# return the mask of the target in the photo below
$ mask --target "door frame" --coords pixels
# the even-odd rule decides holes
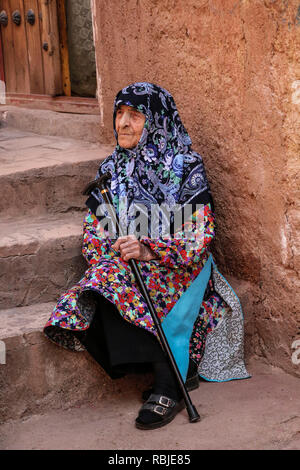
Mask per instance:
[[[57,8],[57,16],[59,37],[61,72],[62,90],[63,95],[53,96],[47,94],[5,93],[5,99],[0,100],[0,104],[23,107],[34,109],[48,110],[67,113],[88,114],[96,115],[100,114],[98,98],[71,97],[71,86],[69,68],[69,62],[66,19],[65,4],[65,0],[56,0]],[[5,73],[2,40],[2,34],[0,34],[0,80],[3,81],[5,87]]]

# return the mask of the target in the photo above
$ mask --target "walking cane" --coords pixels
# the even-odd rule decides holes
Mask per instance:
[[[199,421],[200,417],[195,407],[192,403],[191,399],[188,393],[180,372],[163,330],[159,319],[154,308],[153,304],[143,280],[138,266],[134,259],[130,259],[128,262],[133,272],[142,294],[145,300],[156,328],[164,351],[169,361],[171,368],[173,371],[184,399],[190,422],[194,423]],[[111,179],[111,175],[108,171],[98,179],[93,181],[87,185],[82,194],[85,195],[89,195],[94,189],[98,188],[101,193],[109,211],[113,221],[120,235],[123,235],[122,230],[116,216],[109,191],[106,186],[107,181]]]

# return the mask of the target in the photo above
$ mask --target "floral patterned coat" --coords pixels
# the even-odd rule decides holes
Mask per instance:
[[[80,311],[79,297],[85,291],[92,290],[102,295],[115,305],[122,316],[125,320],[156,335],[156,330],[148,308],[139,290],[128,263],[123,260],[110,246],[114,243],[104,232],[94,214],[88,209],[84,218],[83,243],[82,252],[89,266],[83,277],[79,282],[60,297],[44,329],[45,335],[62,346],[81,350],[77,342],[70,342],[70,336],[66,335],[65,340],[62,332],[79,331],[87,330],[90,324],[90,319]],[[178,239],[156,240],[144,237],[142,241],[152,249],[159,258],[155,260],[137,262],[159,318],[162,322],[182,295],[189,287],[197,277],[203,268],[210,254],[209,250],[211,242],[214,236],[214,217],[210,204],[205,204],[204,208],[202,225],[200,229],[202,235],[199,239],[198,245],[193,250],[187,250],[184,236]],[[207,336],[215,330],[219,322],[232,312],[230,306],[215,288],[212,277],[206,289],[206,294],[193,327],[190,343],[189,357],[199,366],[204,355]],[[248,376],[247,371],[231,372],[224,380]],[[209,380],[220,380],[205,372]],[[239,362],[243,370],[243,360],[239,353]],[[242,338],[238,338],[239,352]],[[241,376],[234,378],[232,374]]]

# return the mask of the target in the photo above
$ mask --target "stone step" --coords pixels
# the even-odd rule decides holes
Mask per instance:
[[[83,212],[72,212],[64,214],[47,215],[30,218],[14,218],[2,219],[0,223],[0,308],[8,308],[54,300],[63,291],[78,281],[86,268],[86,263],[81,254]]]
[[[50,316],[54,306],[55,302],[47,302],[23,307],[0,310],[0,358],[5,358],[0,365],[0,422],[23,417],[53,409],[57,410],[89,403],[98,404],[113,396],[121,398],[122,389],[126,390],[126,394],[133,390],[141,392],[150,385],[151,373],[144,376],[130,376],[116,380],[111,380],[98,364],[91,357],[87,352],[71,352],[60,347],[48,340],[42,332],[44,326]]]
[[[0,310],[0,358],[3,357],[3,345],[6,349],[6,364],[0,364],[0,421],[15,419],[35,413],[45,413],[50,410],[57,409],[63,409],[88,403],[99,404],[104,400],[108,400],[115,396],[121,400],[125,400],[121,390],[126,390],[126,395],[131,390],[139,393],[150,384],[152,377],[149,373],[144,376],[130,376],[116,381],[111,380],[87,352],[71,352],[59,347],[47,339],[42,332],[43,328],[50,316],[56,301],[52,300],[21,307],[8,308]],[[253,339],[253,325],[251,312],[256,307],[251,298],[251,286],[246,282],[231,278],[230,281],[240,298],[247,313],[245,325],[245,357],[247,361],[254,353],[251,343]]]
[[[81,194],[83,188],[95,176],[101,161],[112,152],[112,147],[75,140],[59,138],[50,136],[41,136],[9,128],[0,129],[0,217],[14,216],[35,215],[42,213],[52,213],[65,212],[71,209],[76,210],[84,208],[85,197]]]
[[[22,382],[27,383],[22,372],[18,384],[19,389],[12,391],[11,401],[20,395],[20,399],[15,401],[20,417],[6,422],[0,426],[0,449],[8,450],[105,450],[97,456],[97,465],[109,468],[108,463],[122,466],[127,461],[129,468],[186,468],[191,459],[190,467],[199,465],[199,454],[189,451],[218,450],[299,450],[300,446],[299,426],[300,380],[256,359],[250,360],[248,368],[252,375],[251,379],[219,383],[201,381],[199,388],[191,392],[191,398],[201,417],[201,422],[190,423],[185,408],[180,412],[171,423],[161,428],[146,433],[135,428],[134,421],[141,405],[140,396],[141,387],[137,378],[119,379],[113,389],[110,380],[99,375],[94,365],[86,361],[87,370],[82,370],[80,360],[76,370],[78,374],[68,386],[74,385],[73,402],[68,405],[68,396],[65,385],[61,382],[69,364],[63,365],[56,391],[52,396],[52,405],[50,410],[50,396],[46,407],[47,395],[40,393],[39,404],[31,405],[36,414],[31,414],[29,403],[25,405],[23,398],[26,390],[27,397],[31,391],[36,395],[38,383],[30,383],[21,391]],[[55,375],[52,368],[54,361],[51,355],[44,365],[45,373],[44,389],[47,390]],[[83,386],[87,387],[90,382],[89,390],[96,390],[89,395],[79,397]],[[56,356],[56,361],[59,365],[65,357],[60,351]],[[86,384],[79,383],[80,375],[86,380]],[[76,392],[79,396],[76,403],[75,397]]]
[[[252,377],[248,379],[219,383],[201,381],[198,389],[191,392],[191,398],[201,417],[201,421],[195,424],[189,423],[187,412],[184,408],[169,425],[148,434],[146,441],[144,433],[134,428],[134,421],[141,404],[141,394],[151,383],[153,378],[151,374],[129,376],[112,381],[87,352],[71,352],[59,347],[45,338],[42,331],[55,303],[51,302],[32,306],[0,311],[0,347],[3,352],[5,346],[5,359],[0,365],[0,448],[6,449],[116,449],[182,450],[197,449],[299,449],[300,380],[254,357],[246,357],[247,368]]]
[[[41,135],[47,135],[58,136],[68,138],[72,138],[89,142],[99,142],[103,141],[102,135],[103,133],[103,128],[100,123],[100,114],[81,114],[58,112],[49,110],[33,109],[18,106],[8,105],[0,105],[0,120],[3,125],[7,125],[21,130],[35,133]]]

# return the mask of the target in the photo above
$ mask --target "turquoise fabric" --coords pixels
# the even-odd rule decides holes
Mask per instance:
[[[206,287],[210,277],[212,264],[212,256],[211,254],[200,273],[190,286],[180,298],[164,320],[162,324],[163,329],[183,380],[186,380],[189,363],[189,344],[194,324],[198,315],[203,299]]]

